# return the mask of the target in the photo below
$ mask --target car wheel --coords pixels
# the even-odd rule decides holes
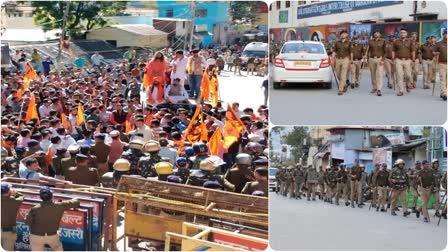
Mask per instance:
[[[324,83],[323,87],[326,89],[331,89],[332,87],[332,82],[326,82],[328,83]]]
[[[273,85],[274,90],[275,89],[279,89],[281,84],[280,82],[274,82]]]

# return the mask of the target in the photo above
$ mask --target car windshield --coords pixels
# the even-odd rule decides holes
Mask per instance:
[[[323,46],[319,44],[303,43],[291,43],[289,44],[285,44],[282,49],[281,53],[285,54],[292,53],[300,53],[319,54],[325,54]]]
[[[269,176],[275,176],[278,170],[279,169],[274,168],[270,168],[272,169],[269,169]]]
[[[266,53],[265,51],[249,50],[245,50],[242,54],[243,57],[248,57],[252,56],[256,58],[256,57],[261,58],[262,58],[266,57]]]

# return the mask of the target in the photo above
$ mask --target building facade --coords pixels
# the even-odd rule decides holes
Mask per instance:
[[[193,19],[193,9],[195,9],[194,14],[194,26],[196,47],[200,42],[205,47],[209,46],[211,43],[216,44],[220,44],[226,41],[226,33],[229,27],[229,18],[230,2],[213,1],[207,2],[192,2],[174,1],[171,0],[167,1],[157,1],[158,5],[158,17],[165,18]]]

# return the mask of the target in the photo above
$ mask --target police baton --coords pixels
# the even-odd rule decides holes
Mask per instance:
[[[436,63],[434,67],[436,68],[436,72],[437,74],[437,70],[439,59],[438,54],[436,57],[436,61],[435,61]],[[432,91],[432,96],[434,96],[435,92],[435,81],[431,84],[433,84]]]
[[[339,81],[336,75],[334,68],[332,64],[330,64],[334,77],[337,85],[338,91],[339,89]]]

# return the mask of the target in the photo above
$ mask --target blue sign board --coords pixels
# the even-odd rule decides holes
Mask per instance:
[[[330,1],[321,3],[302,6],[297,7],[297,19],[306,18],[324,15],[334,14],[358,10],[388,6],[403,3],[403,1]]]

